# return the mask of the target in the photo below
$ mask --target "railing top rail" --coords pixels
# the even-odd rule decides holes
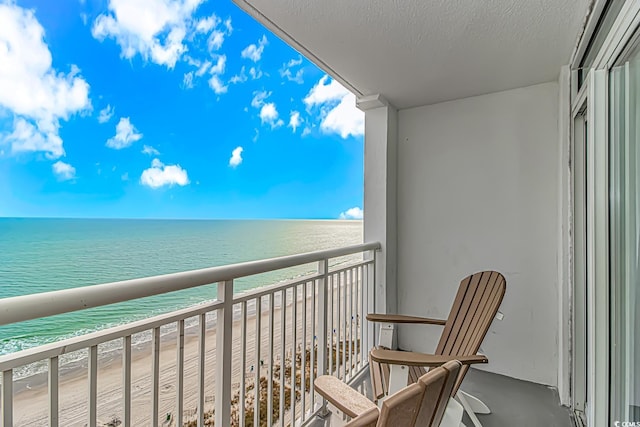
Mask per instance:
[[[200,286],[277,270],[366,251],[380,249],[380,243],[373,242],[339,248],[234,264],[162,275],[82,287],[0,299],[0,325],[4,325],[39,318],[97,307],[116,303]]]

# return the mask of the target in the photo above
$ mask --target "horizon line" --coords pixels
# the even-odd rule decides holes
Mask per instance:
[[[51,219],[102,220],[153,220],[157,221],[161,220],[172,221],[172,220],[179,221],[363,221],[363,219],[351,218],[293,218],[271,217],[239,218],[199,218],[177,217],[172,218],[168,217],[107,217],[89,216],[85,217],[77,216],[0,216],[0,219]]]

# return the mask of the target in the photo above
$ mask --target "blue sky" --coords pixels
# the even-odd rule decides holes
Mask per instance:
[[[0,0],[0,216],[169,218],[361,218],[363,194],[363,146],[364,114],[355,108],[355,96],[227,0],[66,0],[12,1]]]

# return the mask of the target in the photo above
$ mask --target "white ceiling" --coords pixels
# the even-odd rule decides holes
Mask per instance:
[[[398,108],[407,108],[556,80],[561,66],[568,63],[586,14],[589,0],[233,0],[241,7],[360,96],[380,94]]]

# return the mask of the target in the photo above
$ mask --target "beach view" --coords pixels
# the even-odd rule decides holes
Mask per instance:
[[[1,298],[194,269],[358,244],[362,242],[362,223],[357,221],[219,221],[21,219],[0,219],[0,262],[4,267],[0,273]],[[214,284],[105,307],[0,327],[2,351],[4,355],[108,328],[214,300],[217,294]],[[46,405],[48,365],[43,361],[14,370],[14,426],[46,425],[49,414]],[[60,358],[60,416],[66,425],[82,425],[87,417],[86,399],[88,351],[76,351]],[[105,425],[122,417],[121,403],[122,387],[122,340],[113,340],[100,345],[98,357],[100,408],[97,419]],[[133,335],[132,372],[134,426],[149,422],[150,402],[151,330]],[[161,412],[175,417],[176,325],[169,324],[161,329],[160,369],[162,382],[169,389],[160,390]],[[196,318],[188,318],[185,325],[184,361],[185,421],[197,413],[198,323]],[[313,265],[302,266],[238,280],[233,290],[240,293],[258,287],[281,283],[312,273]],[[206,318],[208,347],[205,364],[212,368],[215,364],[215,313]],[[277,319],[273,330],[291,337],[292,319],[285,320],[284,330],[280,324],[281,294],[273,301]],[[215,370],[206,369],[206,409],[211,410],[214,397]],[[241,319],[237,312],[233,324],[235,359],[238,361]],[[249,316],[247,336],[255,335],[255,302],[248,305]],[[334,269],[358,259],[352,256],[338,258],[331,263]],[[290,365],[294,353],[289,347],[285,352],[285,363]],[[262,341],[262,355],[270,355],[267,340]],[[255,343],[249,340],[246,354],[253,355]],[[240,366],[235,366],[234,376],[237,392]],[[32,259],[42,260],[39,270],[33,268]],[[296,306],[301,312],[303,304],[300,291]],[[293,300],[290,291],[286,297],[290,311]],[[262,324],[267,325],[269,313],[264,311]],[[281,354],[280,344],[275,346],[274,354]],[[307,341],[311,349],[311,324]],[[256,363],[247,366],[249,375]]]
[[[320,368],[345,378],[364,369],[363,340],[369,338],[362,322],[369,295],[375,246],[363,246],[363,150],[364,114],[355,107],[355,95],[229,1],[185,0],[122,1],[118,0],[52,2],[40,0],[0,0],[0,245],[0,307],[5,318],[0,324],[0,424],[4,426],[207,426],[223,415],[235,425],[289,425],[318,411],[311,383]]]

